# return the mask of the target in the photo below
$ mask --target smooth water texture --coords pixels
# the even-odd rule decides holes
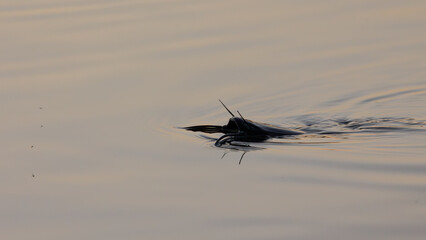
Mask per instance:
[[[53,0],[14,1],[4,0],[0,5],[1,52],[0,59],[0,233],[1,239],[52,239],[307,239],[426,239],[426,28],[425,1],[376,0],[360,1],[188,1],[160,0],[150,1]],[[245,118],[289,128],[302,129],[310,133],[296,138],[275,139],[246,149],[216,148],[212,139],[220,136],[183,131],[180,127],[203,124],[225,125],[230,116],[218,101],[220,97],[232,111],[239,110]]]

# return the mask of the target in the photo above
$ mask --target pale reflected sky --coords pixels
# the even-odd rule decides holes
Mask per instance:
[[[338,144],[308,145],[267,145],[268,149],[248,152],[239,166],[240,152],[231,151],[221,160],[224,150],[214,148],[207,140],[176,128],[193,124],[225,124],[229,117],[216,99],[221,98],[233,111],[240,110],[248,119],[293,126],[295,119],[314,119],[386,117],[426,119],[426,18],[424,1],[185,1],[30,1],[7,1],[0,2],[0,108],[2,112],[0,131],[0,198],[0,232],[8,239],[230,239],[337,239],[423,239],[426,234],[425,218],[426,194],[425,133],[420,131],[374,134],[359,137],[337,138]]]

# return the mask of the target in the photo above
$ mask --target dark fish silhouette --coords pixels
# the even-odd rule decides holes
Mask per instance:
[[[199,125],[186,127],[182,128],[191,131],[209,133],[223,133],[224,135],[217,139],[215,143],[215,146],[219,147],[227,143],[231,145],[233,141],[246,142],[262,142],[268,139],[286,136],[297,135],[303,134],[303,132],[295,130],[292,130],[271,125],[257,122],[246,119],[237,111],[240,117],[235,117],[235,115],[227,108],[223,102],[219,99],[221,103],[230,114],[233,117],[229,119],[228,124],[223,126],[217,125]]]

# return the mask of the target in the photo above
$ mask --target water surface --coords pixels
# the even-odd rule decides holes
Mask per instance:
[[[424,1],[261,1],[106,1],[97,0],[81,1],[6,1],[0,4],[1,49],[0,62],[0,108],[2,112],[0,131],[0,198],[0,231],[5,239],[300,239],[423,239],[426,235],[426,135],[423,129],[426,118],[426,22]],[[219,97],[233,110],[239,110],[246,118],[287,127],[346,132],[342,134],[277,140],[259,144],[245,154],[240,165],[241,151],[213,147],[213,141],[175,127],[203,124],[226,124],[230,115],[217,103]]]

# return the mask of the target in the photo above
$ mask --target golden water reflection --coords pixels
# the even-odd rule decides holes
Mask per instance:
[[[351,119],[388,118],[425,120],[426,84],[425,80],[426,6],[425,1],[261,1],[132,1],[66,1],[36,0],[31,2],[5,0],[0,5],[0,24],[2,31],[0,50],[0,108],[2,113],[0,129],[0,186],[2,203],[0,207],[0,231],[5,239],[203,239],[342,239],[391,239],[423,239],[426,234],[425,217],[425,131],[375,132],[346,138],[332,137],[322,144],[263,143],[258,145],[261,150],[248,151],[239,165],[242,152],[215,148],[208,140],[176,128],[199,124],[226,124],[228,116],[217,102],[218,97],[250,119],[294,128],[310,121],[323,121],[346,118]],[[317,141],[307,138],[295,142]]]

